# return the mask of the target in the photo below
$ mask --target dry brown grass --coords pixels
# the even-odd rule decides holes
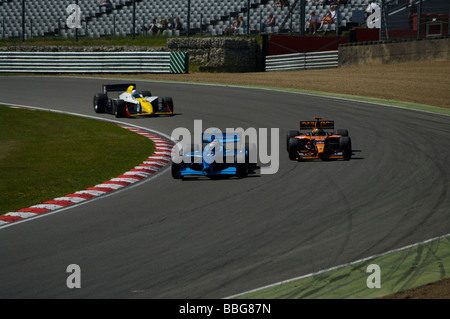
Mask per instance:
[[[421,62],[350,67],[345,67],[333,69],[289,71],[276,72],[240,73],[204,73],[133,75],[134,78],[139,78],[157,80],[195,82],[208,82],[229,84],[252,85],[319,91],[387,99],[450,108],[450,61],[433,61],[431,62]]]
[[[412,289],[407,290],[391,295],[383,297],[382,299],[450,299],[450,279],[445,279],[440,281]]]

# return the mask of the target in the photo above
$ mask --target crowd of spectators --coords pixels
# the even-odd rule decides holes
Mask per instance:
[[[330,8],[330,9],[322,20],[322,22],[318,16],[317,16],[315,10],[311,11],[308,20],[308,30],[310,34],[314,34],[318,31],[323,31],[323,26],[329,24],[336,23],[336,20],[342,21],[342,18],[340,14],[336,8],[333,4]]]
[[[245,34],[247,26],[245,21],[243,17],[241,16],[236,16],[235,19],[234,23],[224,28],[224,34],[226,35],[230,35]],[[242,32],[239,31],[242,30]]]
[[[169,18],[158,19],[160,20],[153,19],[150,25],[142,25],[142,26],[141,30],[152,35],[162,35],[166,33],[164,32],[172,31],[172,32],[176,31],[180,32],[180,35],[183,31],[183,27],[179,17],[176,17],[173,22],[172,17],[167,17]]]
[[[349,3],[351,0],[306,0],[317,4],[330,5],[330,9],[324,18],[321,21],[315,11],[311,11],[307,21],[308,30],[310,34],[314,34],[319,31],[323,30],[324,25],[335,23],[337,19],[341,19],[338,12],[336,9],[336,5]],[[144,32],[154,35],[162,35],[169,31],[177,31],[181,34],[184,30],[179,17],[176,17],[173,22],[171,17],[160,19],[153,19],[150,25],[142,25],[141,30]],[[234,21],[232,24],[225,26],[224,31],[223,29],[225,35],[245,34],[246,32],[247,24],[242,16],[236,16]],[[273,13],[271,11],[265,21],[261,23],[261,32],[265,31],[267,27],[274,27],[276,24],[276,19]],[[279,7],[289,7],[289,0],[278,0],[280,1],[275,1],[271,4],[272,8]],[[111,0],[100,0],[100,5],[108,8],[111,4]],[[371,0],[367,8],[367,12],[372,9],[374,5],[377,5],[375,0]]]

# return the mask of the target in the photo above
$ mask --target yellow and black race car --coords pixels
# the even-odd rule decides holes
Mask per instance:
[[[150,91],[145,91],[139,92],[136,88],[136,84],[132,83],[125,84],[115,84],[103,85],[103,93],[96,93],[93,100],[94,109],[96,113],[108,113],[113,114],[117,117],[126,117],[162,115],[174,115],[174,109],[172,97],[164,97],[160,99],[156,96],[151,95]],[[117,97],[109,97],[108,92],[123,92]]]
[[[346,129],[339,129],[332,132],[326,130],[334,130],[334,121],[324,120],[321,118],[314,118],[314,121],[300,121],[300,131],[292,130],[287,132],[286,141],[290,160],[296,160],[298,161],[310,159],[320,159],[324,160],[331,159],[339,159],[350,160],[352,153],[352,149],[351,140]],[[310,130],[310,132],[304,133],[300,132],[303,130]]]

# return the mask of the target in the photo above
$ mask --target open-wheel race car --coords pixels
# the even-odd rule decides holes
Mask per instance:
[[[183,145],[177,145],[173,148],[175,153],[172,154],[172,177],[176,179],[184,179],[185,176],[207,176],[211,178],[221,176],[236,176],[240,178],[246,177],[256,166],[256,146],[252,143],[241,143],[241,139],[239,134],[222,133],[216,134],[204,133],[202,136],[202,146],[197,144]]]
[[[95,94],[93,101],[94,109],[96,113],[106,113],[113,114],[117,117],[127,117],[161,115],[173,115],[174,109],[172,97],[162,97],[161,99],[156,96],[151,95],[150,91],[143,91],[139,92],[136,88],[136,84],[132,83],[127,83],[125,84],[115,84],[103,85],[103,92]],[[111,97],[107,94],[111,92],[122,92],[116,97]]]
[[[352,144],[347,129],[340,129],[334,130],[334,121],[320,119],[315,117],[313,121],[300,121],[300,131],[294,130],[287,131],[286,139],[287,149],[290,159],[298,161],[312,159],[320,159],[324,160],[339,159],[350,160],[352,153]],[[304,133],[305,130],[310,131]]]

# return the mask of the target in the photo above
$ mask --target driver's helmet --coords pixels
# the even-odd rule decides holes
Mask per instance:
[[[215,141],[214,141],[210,143],[205,147],[205,151],[208,153],[206,154],[215,155],[216,148],[218,145],[219,144]]]
[[[133,90],[132,90],[131,94],[132,98],[138,98],[140,97],[140,93],[135,89]]]
[[[319,128],[315,128],[312,133],[313,136],[325,136],[326,134],[326,133],[323,129]]]

